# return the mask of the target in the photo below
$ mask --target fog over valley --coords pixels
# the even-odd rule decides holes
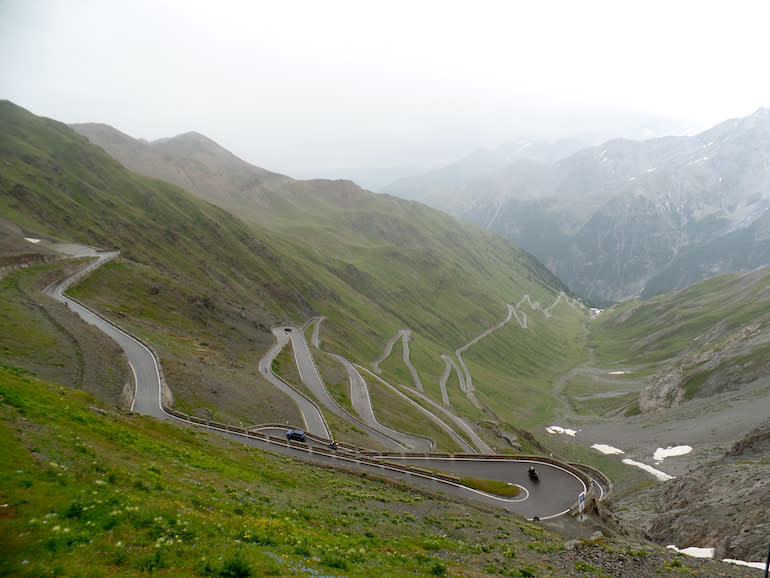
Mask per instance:
[[[401,177],[423,173],[454,162],[480,148],[492,149],[522,139],[555,141],[569,137],[591,145],[616,137],[640,139],[671,134],[694,134],[728,118],[748,115],[761,106],[770,106],[770,79],[762,73],[769,43],[763,27],[769,9],[761,2],[745,2],[735,7],[692,1],[618,3],[604,0],[587,4],[562,1],[527,3],[394,2],[362,3],[349,1],[252,3],[229,0],[219,3],[139,0],[126,6],[89,0],[75,2],[5,0],[0,6],[0,95],[39,114],[67,122],[103,122],[139,139],[156,140],[193,130],[208,136],[249,163],[298,178],[348,178],[374,191]]]

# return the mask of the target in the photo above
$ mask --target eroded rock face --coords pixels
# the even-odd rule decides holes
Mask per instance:
[[[754,361],[748,362],[742,359],[745,355],[770,337],[759,322],[749,323],[734,330],[729,330],[723,322],[719,322],[699,338],[696,347],[663,365],[658,373],[652,376],[651,383],[640,392],[639,401],[640,410],[644,413],[654,413],[663,409],[677,406],[688,397],[706,397],[738,389],[747,384],[767,377],[770,373],[770,360],[760,363]],[[693,380],[698,384],[694,386],[689,386]]]
[[[680,387],[682,382],[683,372],[681,368],[672,368],[672,371],[661,376],[652,384],[644,388],[641,392],[639,398],[639,404],[640,410],[644,413],[654,413],[662,409],[679,405],[684,396],[684,390]]]
[[[715,548],[715,557],[757,561],[763,560],[767,554],[767,541],[770,534],[770,521],[766,515],[770,497],[770,419],[766,424],[754,430],[736,444],[718,461],[698,467],[686,475],[670,482],[658,503],[656,514],[646,528],[649,535],[658,542],[675,544],[680,547],[694,546]]]

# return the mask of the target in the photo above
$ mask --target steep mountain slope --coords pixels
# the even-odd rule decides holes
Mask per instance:
[[[767,556],[769,525],[765,506],[770,498],[770,464],[767,458],[770,447],[770,421],[765,421],[719,453],[716,457],[703,460],[690,470],[664,484],[640,485],[615,497],[617,514],[621,520],[635,525],[660,544],[674,544],[685,547],[713,548],[715,558],[764,561]]]
[[[644,302],[634,300],[623,303],[601,314],[592,324],[588,343],[601,367],[621,370],[633,367],[634,377],[625,377],[624,382],[634,378],[643,386],[638,398],[629,408],[632,413],[639,411],[649,413],[680,404],[689,399],[702,398],[740,389],[754,383],[770,381],[770,267],[747,274],[724,275],[700,282],[680,291],[659,296]]]
[[[421,374],[427,394],[439,401],[438,381],[445,367],[440,357],[490,332],[466,353],[477,396],[505,422],[525,427],[542,425],[552,417],[558,386],[584,414],[607,408],[620,432],[630,425],[651,433],[672,414],[643,415],[640,395],[657,371],[672,373],[680,365],[688,370],[663,399],[685,405],[739,391],[747,391],[767,377],[767,272],[711,280],[679,293],[645,303],[632,302],[592,322],[588,344],[598,357],[597,369],[584,375],[570,370],[588,357],[581,339],[584,315],[559,298],[557,285],[537,262],[494,235],[457,222],[418,203],[367,193],[349,182],[285,181],[278,187],[263,187],[258,211],[237,204],[251,225],[170,185],[130,173],[61,124],[36,117],[8,103],[0,103],[0,211],[23,228],[124,250],[123,257],[88,280],[73,293],[142,337],[159,352],[179,409],[224,421],[247,422],[299,419],[257,372],[256,360],[272,340],[266,328],[277,320],[300,323],[317,314],[324,314],[323,346],[365,364],[379,356],[385,344],[403,327],[412,329],[412,359]],[[478,424],[491,417],[456,395],[452,406]],[[411,375],[390,359],[382,363],[383,375],[393,381],[410,384]],[[332,379],[331,362],[322,358],[322,374],[338,392],[346,389],[345,379]],[[1,337],[0,360],[6,360],[16,335]],[[286,375],[289,355],[276,361]],[[342,437],[357,435],[334,422]],[[440,449],[454,449],[449,441],[438,439]],[[52,333],[60,329],[50,321],[42,323]],[[704,428],[716,423],[709,413]],[[507,305],[510,323],[502,324]]]
[[[624,525],[635,526],[662,544],[716,548],[716,557],[758,561],[767,553],[767,522],[763,506],[770,501],[770,472],[767,457],[767,435],[770,419],[770,267],[749,273],[721,275],[646,301],[632,300],[603,311],[589,322],[586,342],[593,359],[562,378],[554,389],[566,402],[562,419],[590,449],[586,461],[602,460],[604,471],[611,472],[623,463],[652,468],[669,481],[654,483],[647,477],[637,482],[628,479],[627,472],[617,469],[614,510]],[[611,450],[612,456],[597,457],[598,453]]]
[[[421,204],[385,195],[374,195],[347,181],[310,180],[298,181],[290,179],[245,195],[225,194],[205,190],[205,185],[196,185],[202,197],[221,206],[277,238],[290,239],[311,263],[353,288],[366,298],[322,312],[334,322],[326,326],[324,340],[330,351],[355,353],[354,358],[363,361],[377,359],[386,343],[397,331],[406,328],[412,330],[411,357],[420,360],[418,370],[427,391],[437,400],[443,397],[439,385],[446,366],[442,356],[451,353],[506,317],[507,303],[519,303],[525,294],[545,307],[557,299],[553,289],[564,290],[564,286],[531,256],[515,248],[498,236],[463,224]],[[528,419],[543,419],[549,405],[533,401],[559,370],[560,362],[572,363],[572,357],[563,355],[566,350],[580,356],[575,346],[578,313],[563,304],[565,316],[560,317],[569,327],[550,321],[536,333],[534,342],[512,328],[506,330],[519,345],[513,358],[506,353],[510,345],[502,338],[484,340],[466,356],[473,366],[488,348],[496,362],[471,369],[478,372],[479,398],[488,401],[512,390],[525,397],[505,396],[499,415],[526,415]],[[395,371],[398,382],[412,383],[412,377],[396,364],[388,363],[385,371]],[[455,395],[455,402],[473,416],[479,409],[463,396]],[[211,153],[205,170],[216,173],[223,171]],[[531,317],[532,324],[547,321],[542,315]],[[453,377],[450,386],[459,391],[461,384]],[[534,402],[540,408],[535,412],[528,405]],[[372,335],[375,339],[361,339],[361,335]],[[530,387],[515,386],[526,382]]]
[[[215,197],[245,195],[250,193],[257,196],[265,185],[286,180],[286,177],[246,163],[201,134],[191,132],[167,139],[160,139],[150,143],[134,139],[107,125],[95,123],[71,124],[74,130],[102,148],[127,168],[132,171],[172,183],[199,195],[204,190]]]
[[[471,182],[458,184],[424,196],[426,202],[458,217],[499,232],[538,257],[575,292],[596,303],[605,304],[640,295],[647,296],[682,287],[691,282],[724,272],[747,271],[770,264],[770,240],[762,233],[749,228],[770,209],[770,111],[761,108],[749,117],[727,121],[694,137],[668,137],[639,142],[620,139],[578,152],[553,164],[514,164]],[[699,257],[705,253],[712,255],[705,263]]]
[[[3,101],[0,105],[0,211],[4,217],[22,225],[29,232],[105,248],[119,247],[123,259],[108,266],[96,285],[103,284],[102,289],[86,295],[104,314],[125,324],[152,343],[163,360],[167,379],[175,384],[178,404],[192,412],[253,419],[279,410],[296,419],[297,414],[270,385],[250,375],[240,360],[250,358],[252,350],[266,347],[273,341],[268,326],[280,320],[313,314],[313,307],[296,293],[319,294],[315,278],[303,273],[279,241],[249,229],[230,215],[168,184],[131,174],[112,159],[61,123],[36,117],[10,103]],[[260,395],[251,395],[248,390],[255,382]]]
[[[249,225],[169,184],[132,174],[59,122],[37,118],[7,102],[1,106],[3,137],[0,137],[1,214],[30,228],[45,228],[46,233],[103,247],[121,248],[123,260],[108,265],[76,290],[77,295],[156,345],[178,406],[197,415],[219,415],[223,421],[273,421],[286,407],[255,371],[259,355],[273,341],[268,329],[275,322],[303,323],[314,315],[325,315],[323,343],[329,349],[366,364],[378,356],[391,336],[406,326],[414,335],[413,358],[420,366],[427,393],[440,400],[439,380],[444,370],[443,352],[452,352],[505,317],[507,303],[517,302],[526,294],[545,304],[554,302],[563,286],[530,256],[498,237],[418,204],[366,192],[349,182],[290,181],[277,191],[264,187],[262,201],[241,210]],[[561,322],[546,323],[545,315],[531,321],[542,326],[533,347],[542,342],[544,350],[534,369],[531,362],[524,364],[530,379],[545,380],[555,370],[548,357],[571,349],[582,313],[565,306]],[[503,354],[505,345],[492,339],[478,347],[497,361],[477,377],[478,398],[492,400],[500,388],[511,388],[521,372],[512,369],[520,358]],[[513,398],[500,408],[502,419],[513,420],[519,407]],[[479,419],[479,409],[458,396],[459,409]],[[203,174],[219,174],[200,160]],[[399,381],[399,368],[385,368]],[[256,379],[261,394],[255,397],[251,392]]]
[[[770,453],[770,420],[736,443],[720,460],[702,465],[670,484],[663,493],[658,507],[648,523],[647,530],[657,541],[681,544],[714,544],[716,557],[746,560],[762,560],[767,554],[770,525],[766,515],[766,505],[770,499],[770,463],[767,458]]]

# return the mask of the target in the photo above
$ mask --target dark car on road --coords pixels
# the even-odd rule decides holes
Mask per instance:
[[[287,440],[293,441],[306,442],[306,435],[303,430],[295,429],[289,429],[286,434]]]

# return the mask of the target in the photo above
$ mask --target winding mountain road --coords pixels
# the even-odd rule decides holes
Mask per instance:
[[[258,439],[244,430],[221,425],[192,422],[164,410],[162,377],[156,358],[147,346],[80,303],[64,295],[65,290],[105,263],[119,255],[116,251],[104,252],[74,245],[60,245],[57,250],[73,257],[96,257],[87,267],[52,284],[44,290],[45,294],[66,305],[88,323],[95,326],[116,341],[123,349],[134,374],[135,392],[132,410],[139,413],[218,431],[223,435],[250,445],[319,462],[343,465],[349,468],[374,472],[433,488],[449,494],[481,501],[532,518],[536,516],[543,520],[565,514],[577,500],[579,494],[586,491],[586,485],[575,472],[556,464],[529,459],[506,458],[491,456],[454,456],[422,454],[389,455],[378,463],[369,458],[365,461],[346,451],[320,453],[305,444],[294,445],[268,438]],[[322,415],[314,403],[272,374],[271,363],[279,351],[291,340],[301,377],[306,386],[320,399],[331,399],[316,368],[303,334],[298,328],[282,326],[272,329],[277,341],[259,361],[260,373],[298,402],[309,432],[327,440],[331,437]],[[524,494],[513,499],[491,495],[459,484],[437,478],[426,471],[415,472],[395,467],[396,463],[452,473],[460,477],[471,476],[504,481],[518,485]],[[461,419],[420,393],[415,393],[454,420],[476,442],[485,445]],[[530,482],[525,469],[533,462],[537,462],[542,477],[539,483]],[[472,448],[461,438],[463,447]]]
[[[306,430],[315,435],[329,439],[331,435],[328,427],[317,405],[311,400],[272,372],[272,362],[290,340],[292,332],[299,332],[289,326],[280,326],[272,329],[272,333],[276,338],[276,342],[259,361],[259,372],[276,387],[287,395],[296,403],[300,410]],[[307,376],[314,376],[320,379],[314,366],[309,370],[306,363],[302,363]]]
[[[375,416],[371,401],[366,383],[360,373],[350,361],[337,354],[331,354],[336,360],[342,364],[348,374],[350,386],[351,403],[358,414],[370,427],[391,438],[399,441],[405,449],[418,452],[427,452],[435,449],[435,443],[430,439],[392,429],[380,423]]]
[[[365,431],[371,437],[387,447],[401,451],[413,449],[412,437],[386,428],[377,423],[371,424],[361,420],[352,415],[340,406],[330,395],[318,371],[303,332],[300,328],[288,325],[274,328],[273,332],[275,336],[283,335],[291,341],[296,364],[302,381],[321,405],[344,420]],[[308,431],[326,439],[334,438],[329,431],[325,434],[316,433],[313,429],[313,425],[306,421]],[[323,419],[319,407],[311,402],[319,416]]]
[[[136,412],[162,419],[168,417],[162,407],[161,395],[162,389],[160,371],[155,357],[144,344],[75,300],[64,295],[65,290],[88,275],[96,269],[119,255],[117,251],[104,252],[72,244],[54,245],[55,250],[75,258],[96,257],[96,260],[83,269],[68,276],[48,286],[43,293],[60,302],[76,313],[86,322],[96,327],[115,341],[124,351],[134,375],[135,393],[131,409]]]

